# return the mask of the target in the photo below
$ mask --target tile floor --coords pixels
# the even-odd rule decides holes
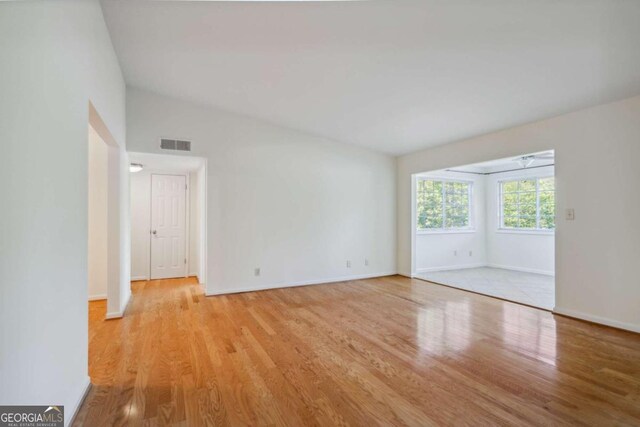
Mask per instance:
[[[487,267],[420,273],[416,277],[429,281],[500,298],[550,310],[555,306],[555,278],[551,276]]]

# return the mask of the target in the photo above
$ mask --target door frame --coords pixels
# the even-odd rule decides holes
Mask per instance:
[[[153,175],[174,176],[180,176],[184,177],[186,186],[185,191],[185,242],[184,253],[185,257],[184,270],[184,276],[185,278],[189,277],[190,253],[189,255],[191,229],[190,220],[191,191],[190,178],[189,172],[179,173],[164,173],[160,171],[149,171],[149,184],[150,188],[149,197],[149,227],[150,225],[149,234],[149,280],[161,280],[152,278],[152,244],[153,240],[152,235],[153,197]]]
[[[118,143],[94,106],[91,100],[88,100],[88,112],[87,137],[90,125],[107,146],[107,171],[108,175],[107,184],[108,188],[107,203],[108,216],[107,223],[108,236],[107,243],[107,287],[106,292],[107,306],[105,319],[122,318],[131,296],[129,239],[131,234],[130,229],[129,200],[129,158],[124,146]]]
[[[145,164],[143,172],[149,174],[148,183],[150,196],[151,174],[195,175],[197,186],[192,186],[189,178],[187,182],[189,192],[198,198],[197,217],[193,222],[189,216],[189,228],[197,227],[198,246],[197,251],[198,267],[196,271],[198,282],[205,291],[209,273],[208,252],[208,235],[209,213],[208,198],[209,162],[207,158],[202,156],[180,155],[131,151],[127,152],[128,161]],[[150,280],[150,241],[149,250],[144,261],[147,267],[144,275],[130,277],[134,281]],[[191,248],[187,246],[187,256],[188,262],[195,259],[191,252]],[[129,230],[129,241],[133,242],[134,225],[133,222]],[[132,188],[128,185],[127,194],[127,200],[131,201],[132,193]],[[130,267],[133,258],[133,254],[130,250],[127,260]],[[145,209],[149,210],[148,218],[150,221],[151,199],[149,200]],[[130,223],[133,209],[128,211]],[[159,165],[166,165],[171,164],[170,169]],[[151,229],[149,221],[146,233]],[[189,231],[189,246],[192,241]],[[130,176],[127,162],[127,175]],[[187,203],[191,212],[191,204]],[[187,275],[192,274],[188,269]],[[146,234],[144,238],[146,242]]]

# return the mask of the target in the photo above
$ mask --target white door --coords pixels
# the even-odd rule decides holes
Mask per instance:
[[[152,189],[151,194],[151,279],[159,279],[181,277],[186,277],[186,177],[174,175],[159,175],[153,174],[151,178]]]

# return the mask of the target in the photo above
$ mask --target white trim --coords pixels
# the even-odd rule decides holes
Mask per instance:
[[[409,276],[413,277],[414,274],[417,267],[417,250],[416,246],[417,236],[416,232],[417,226],[417,176],[412,173],[410,182],[411,190],[410,198],[411,200],[410,209],[411,219],[410,228],[411,250],[410,269]],[[400,232],[396,226],[396,233]],[[399,268],[399,264],[395,267]],[[399,260],[396,260],[397,265]]]
[[[417,235],[429,235],[450,234],[457,234],[474,233],[478,231],[474,228],[462,228],[458,229],[417,229],[416,232]]]
[[[480,268],[488,266],[483,263],[475,263],[473,264],[453,265],[436,267],[420,268],[416,269],[416,274],[431,272],[456,270],[463,269]]]
[[[183,169],[179,169],[175,171],[171,171],[153,168],[144,170],[148,176],[149,196],[149,233],[151,230],[151,196],[152,192],[151,179],[151,175],[155,174],[160,175],[172,175],[185,176],[188,188],[189,200],[186,201],[186,206],[185,213],[188,226],[185,242],[185,254],[187,258],[187,263],[185,269],[185,274],[189,271],[189,267],[191,259],[190,244],[186,239],[190,239],[191,231],[190,214],[186,211],[191,208],[191,202],[190,198],[192,193],[190,178],[190,174],[197,174],[200,205],[200,258],[199,267],[200,271],[197,275],[199,279],[206,280],[207,270],[207,210],[208,210],[207,201],[208,159],[198,156],[166,153],[158,154],[139,152],[127,152],[127,154],[131,154],[143,156],[180,157],[182,158],[187,157],[201,160],[200,166],[196,170]],[[132,277],[130,281],[141,280],[151,280],[151,235],[149,235],[149,249],[147,253],[146,262],[148,270],[147,275]],[[131,197],[131,189],[129,189],[129,197]]]
[[[131,281],[145,281],[149,280],[149,277],[147,276],[135,276],[130,278]]]
[[[123,317],[123,313],[120,311],[116,311],[118,312],[111,312],[106,314],[105,319],[109,320],[112,319],[116,319],[121,318]]]
[[[461,183],[465,183],[474,184],[473,175],[471,172],[472,177],[465,178],[451,178],[450,176],[434,174],[432,176],[428,171],[427,175],[415,174],[416,180],[435,181],[456,182]]]
[[[129,290],[126,303],[122,306],[125,307],[120,311],[114,312],[110,312],[106,314],[105,319],[115,319],[122,318],[127,309],[129,304],[131,300],[132,293]]]
[[[88,301],[92,301],[105,300],[107,299],[107,294],[99,294],[95,295],[91,295],[88,297]]]
[[[513,234],[530,235],[534,235],[554,237],[555,235],[555,230],[537,229],[528,229],[506,228],[499,228],[494,232],[504,234]]]
[[[386,272],[374,274],[358,275],[345,276],[326,279],[321,279],[292,282],[284,284],[258,285],[258,286],[233,288],[221,289],[210,292],[207,290],[205,294],[207,296],[211,296],[231,294],[256,291],[276,289],[303,286],[317,285],[368,279],[395,275],[398,273],[394,272]]]
[[[75,407],[70,408],[71,417],[65,417],[65,426],[71,426],[75,420],[79,410],[83,403],[92,385],[91,381],[89,376],[86,376],[81,386],[81,392],[79,393],[79,397],[76,402]]]
[[[208,248],[207,244],[208,238],[208,199],[207,195],[208,177],[208,159],[203,159],[203,166],[197,170],[198,191],[200,192],[199,197],[199,205],[200,213],[199,218],[200,222],[199,227],[199,242],[200,246],[199,253],[200,259],[198,265],[199,268],[198,279],[203,284],[207,281],[208,273]]]
[[[190,244],[191,226],[190,222],[191,218],[190,210],[192,201],[191,188],[191,172],[187,172],[185,176],[185,233],[186,231],[185,239],[185,256],[184,277],[187,278],[189,277],[189,271],[191,259]],[[150,273],[151,275],[151,268]]]
[[[488,267],[521,272],[538,274],[555,277],[555,272],[553,271],[542,270],[527,268],[511,266],[501,265],[489,263],[484,266]]]
[[[640,333],[640,324],[627,323],[599,316],[588,314],[574,310],[561,308],[556,306],[553,310],[553,313],[566,316],[599,324],[638,333]]]
[[[501,269],[529,273],[539,274],[554,277],[555,273],[550,271],[525,268],[485,263],[476,263],[474,264],[452,265],[435,267],[417,268],[413,278],[417,274],[431,272],[446,271],[475,268],[482,268],[484,267]]]

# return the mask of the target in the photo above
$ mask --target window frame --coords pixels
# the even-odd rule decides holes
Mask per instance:
[[[555,234],[557,215],[555,201],[556,190],[555,181],[555,174],[550,175],[546,174],[545,175],[535,176],[521,176],[511,177],[500,180],[497,181],[498,189],[498,232],[507,233],[536,234]],[[504,183],[523,180],[535,180],[536,187],[535,191],[536,197],[536,228],[505,227],[504,222],[503,188]],[[554,195],[554,228],[550,229],[544,228],[540,228],[540,195],[539,180],[553,178],[554,182],[554,187],[553,191]]]
[[[414,196],[416,201],[415,208],[415,222],[414,227],[417,234],[445,234],[472,233],[476,232],[474,218],[473,202],[474,192],[473,194],[474,181],[462,179],[425,176],[417,176]],[[419,181],[434,181],[442,183],[442,222],[443,226],[439,228],[419,228],[419,221],[417,197],[418,185]],[[454,183],[462,183],[468,185],[468,221],[469,225],[464,227],[453,227],[445,228],[446,220],[446,182]]]

